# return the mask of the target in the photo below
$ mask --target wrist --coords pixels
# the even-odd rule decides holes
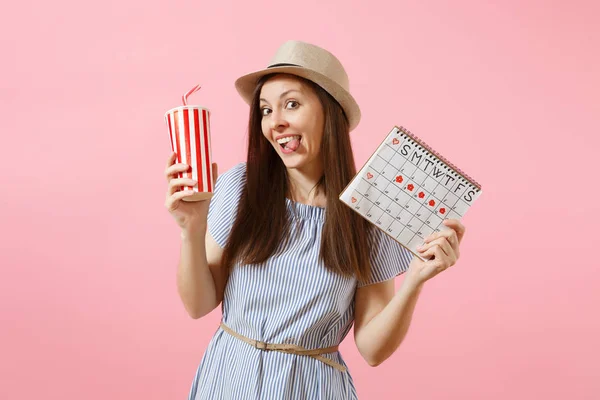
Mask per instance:
[[[418,271],[409,268],[405,276],[403,281],[403,285],[408,287],[410,290],[420,291],[423,287],[426,281],[427,280],[423,280]]]
[[[195,240],[200,237],[204,237],[206,233],[207,228],[206,224],[202,226],[196,227],[193,229],[182,229],[180,233],[181,240]]]

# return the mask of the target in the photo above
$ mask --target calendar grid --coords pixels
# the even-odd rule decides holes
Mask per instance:
[[[467,210],[481,193],[481,187],[464,180],[463,175],[457,173],[439,153],[433,152],[402,129],[394,127],[367,162],[340,195],[342,201],[410,251],[422,259],[416,250],[426,237],[435,231],[447,229],[441,222],[448,218],[462,218]],[[470,195],[470,199],[464,197],[466,193]]]
[[[398,197],[391,198],[383,191],[374,184],[371,185],[376,189],[379,193],[377,200],[373,201],[373,205],[370,210],[367,211],[367,217],[371,218],[372,214],[371,209],[377,207],[383,213],[388,211],[383,209],[382,209],[376,204],[378,199],[382,196],[387,197],[391,201],[398,201]],[[416,236],[418,231],[420,227],[416,227],[412,229],[412,225],[409,226],[405,226],[402,231],[399,232],[394,239],[397,239],[405,230],[409,230],[412,234],[410,241]],[[396,171],[394,175],[397,175],[404,164],[409,162],[414,165],[410,160],[406,160],[399,168],[389,162],[392,160],[388,160],[378,155],[376,157],[380,158],[385,162],[385,166],[392,165]],[[411,221],[415,219],[419,219],[416,214],[417,213],[411,212],[409,208],[404,207],[401,211],[407,211],[411,216]],[[397,219],[400,214],[395,215],[387,213],[387,214],[392,216],[393,220],[397,220]],[[381,225],[379,217],[375,219],[375,223]],[[384,231],[388,229],[389,225],[385,226],[381,226]],[[388,180],[386,176],[386,182],[388,185],[394,183]],[[392,148],[392,149],[396,154],[398,152]],[[386,142],[384,145],[389,147]],[[367,179],[367,183],[371,184],[368,180]],[[415,165],[416,169],[419,167]],[[361,178],[364,180],[364,177]]]
[[[444,169],[449,169],[449,167],[443,163],[445,162],[441,160],[434,155],[433,156],[437,158],[438,163],[440,163],[444,164]],[[457,201],[458,201],[458,197],[456,201],[451,204],[447,203],[446,201],[446,205],[451,208],[455,206]],[[410,162],[415,168],[419,168],[419,166],[415,164],[409,159],[407,157],[406,162]],[[433,193],[438,186],[440,186],[440,182],[438,182],[436,186],[431,192]],[[398,154],[399,154],[398,150],[392,148],[392,150]],[[450,189],[447,189],[443,184],[442,187],[450,192]],[[458,182],[461,178],[454,176]],[[445,199],[437,199],[441,202]],[[386,142],[385,145],[391,148]],[[403,131],[399,131],[399,133],[404,133]],[[453,172],[453,176],[455,174],[454,170]]]

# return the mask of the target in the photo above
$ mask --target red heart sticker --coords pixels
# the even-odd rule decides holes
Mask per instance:
[[[352,197],[351,201],[353,202],[351,203],[355,203],[357,200],[356,198]]]
[[[440,208],[439,212],[442,214],[444,214],[446,211],[446,209],[444,208]]]
[[[433,207],[434,205],[435,207],[435,202],[433,199],[429,201],[429,205]]]
[[[422,192],[419,192],[418,197],[420,198],[424,198],[425,195],[424,192],[420,191]]]
[[[394,138],[392,142],[394,145],[395,145],[399,144],[399,140],[396,138]]]
[[[414,185],[413,184],[409,184],[407,187],[408,190],[411,191],[414,189]]]
[[[403,177],[401,176],[397,176],[395,180],[396,180],[397,183],[402,183],[403,181]]]
[[[367,174],[367,178],[370,179],[374,176],[369,172]]]

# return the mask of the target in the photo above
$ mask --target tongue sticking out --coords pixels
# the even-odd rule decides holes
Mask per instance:
[[[287,149],[294,151],[298,149],[300,141],[297,139],[293,139],[286,143],[286,149]]]

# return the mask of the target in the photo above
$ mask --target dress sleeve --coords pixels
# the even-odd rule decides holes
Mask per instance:
[[[370,279],[366,281],[359,281],[357,286],[360,287],[392,279],[406,271],[414,255],[409,251],[389,236],[379,229],[375,228],[373,233],[372,248],[370,256],[372,275]]]
[[[240,163],[235,166],[218,177],[214,191],[213,196],[210,201],[208,215],[208,231],[222,249],[226,244],[236,217],[239,202],[246,180],[246,163]]]

